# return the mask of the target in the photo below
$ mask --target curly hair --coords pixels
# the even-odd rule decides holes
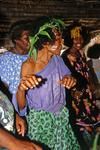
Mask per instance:
[[[9,31],[9,36],[13,43],[15,43],[15,39],[16,40],[20,38],[23,31],[27,31],[31,32],[31,26],[32,28],[31,21],[29,20],[22,20],[18,21],[12,24],[12,25]]]
[[[84,46],[86,44],[90,41],[90,36],[89,29],[87,27],[80,25],[82,24],[77,21],[73,21],[73,23],[69,26],[65,28],[67,29],[63,30],[63,32],[64,44],[69,47],[72,47],[73,43],[73,37],[71,35],[71,31],[76,28],[78,28],[76,27],[80,28],[80,34],[83,38],[84,42]]]
[[[90,46],[87,52],[87,56],[90,58],[99,59],[100,55],[100,44],[97,44],[93,45],[91,48]]]

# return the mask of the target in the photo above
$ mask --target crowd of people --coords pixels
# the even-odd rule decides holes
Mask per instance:
[[[72,150],[87,150],[91,149],[92,145],[96,132],[100,125],[100,118],[99,109],[96,105],[96,95],[94,91],[94,87],[91,80],[90,75],[90,71],[83,48],[86,44],[90,42],[90,37],[85,27],[84,27],[79,23],[75,22],[67,28],[65,24],[61,19],[52,18],[48,17],[42,17],[37,19],[33,22],[25,20],[19,21],[13,24],[10,29],[9,34],[9,39],[11,43],[11,48],[7,51],[0,55],[0,112],[1,116],[0,121],[0,145],[1,149],[4,148],[11,150],[18,150],[22,149],[29,150]],[[98,39],[96,39],[94,44],[100,44],[100,38],[98,35]],[[62,53],[63,44],[69,47]]]

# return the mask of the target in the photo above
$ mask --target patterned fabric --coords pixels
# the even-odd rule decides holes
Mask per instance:
[[[98,114],[98,110],[96,106],[95,99],[90,87],[89,80],[89,69],[87,65],[86,59],[84,53],[82,56],[81,54],[78,50],[76,53],[77,57],[77,61],[76,62],[75,61],[73,67],[70,63],[69,68],[70,68],[73,75],[74,76],[76,76],[76,72],[78,77],[79,74],[79,78],[77,78],[77,80],[80,84],[80,85],[75,87],[75,88],[71,90],[71,101],[69,109],[71,109],[71,112],[78,123],[79,125],[84,127],[86,125],[83,123],[89,123],[91,124],[97,122]],[[66,56],[66,52],[62,55],[64,60],[64,61],[68,67],[68,61]],[[82,78],[84,79],[81,79]]]
[[[28,56],[26,55],[21,55],[15,54],[11,52],[6,52],[1,55],[0,56],[0,77],[2,81],[8,85],[9,89],[9,90],[11,93],[15,93],[17,89],[18,83],[19,85],[20,77],[20,73],[22,62],[26,60]]]
[[[74,64],[72,65],[67,57],[67,49],[62,55],[62,57],[65,63],[70,70],[72,74],[77,80],[77,84],[69,93],[70,98],[69,101],[67,99],[67,107],[69,108],[70,118],[71,124],[81,146],[83,150],[87,149],[91,149],[91,144],[93,141],[94,136],[96,132],[96,128],[99,124],[99,121],[97,120],[98,116],[98,110],[95,104],[95,101],[93,93],[91,91],[89,83],[89,69],[87,65],[86,59],[84,53],[82,56],[81,53],[79,51],[75,52],[75,55],[78,57],[76,63],[74,61]],[[68,49],[68,51],[70,50],[72,49]],[[88,132],[87,130],[88,127]],[[88,126],[89,125],[91,126]],[[89,128],[90,127],[92,128]]]
[[[69,123],[69,114],[67,109],[65,108],[58,114],[60,115],[53,115],[53,113],[47,112],[40,110],[42,111],[36,111],[33,109],[32,108],[29,112],[29,115],[27,116],[28,128],[28,134],[29,138],[33,140],[34,139],[41,142],[46,144],[47,145],[52,149],[50,150],[79,150],[80,148],[76,139],[74,135],[71,127]]]
[[[87,121],[88,119],[89,123],[92,123],[97,121],[98,111],[97,112],[96,102],[94,96],[92,92],[89,84],[88,83],[87,86],[80,91],[81,93],[81,95],[80,100],[79,98],[77,103],[79,104],[77,106],[82,109],[79,110],[79,115],[80,113],[83,117],[84,118],[88,118]],[[89,69],[87,65],[85,55],[82,56],[79,52],[77,52],[78,58],[76,63],[74,67],[75,67],[75,70],[81,74],[81,75],[85,77],[85,78],[88,82],[89,83]]]
[[[14,119],[14,110],[12,105],[6,96],[0,91],[0,124],[6,129],[10,131],[13,131]]]

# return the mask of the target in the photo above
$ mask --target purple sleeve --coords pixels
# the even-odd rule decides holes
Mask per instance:
[[[16,113],[17,111],[19,115],[22,116],[26,116],[27,112],[27,103],[26,106],[21,110],[18,109],[18,104],[16,98],[16,94],[13,94],[12,101],[12,103],[16,111]]]

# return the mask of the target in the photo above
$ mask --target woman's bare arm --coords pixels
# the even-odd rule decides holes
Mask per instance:
[[[21,149],[28,150],[41,150],[43,149],[39,146],[31,142],[24,140],[20,140],[14,137],[15,136],[11,134],[7,131],[2,128],[0,128],[0,147],[2,147],[6,148],[10,150],[23,150]]]

